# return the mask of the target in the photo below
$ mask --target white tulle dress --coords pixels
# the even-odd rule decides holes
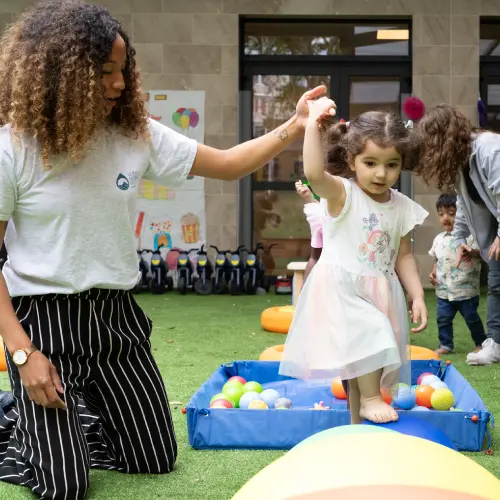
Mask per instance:
[[[389,387],[398,382],[410,383],[411,368],[407,356],[409,325],[407,305],[404,293],[395,270],[395,266],[401,238],[426,219],[428,213],[419,205],[396,190],[391,190],[391,200],[386,203],[378,203],[371,198],[352,180],[343,179],[347,194],[345,205],[339,216],[333,218],[328,215],[325,199],[320,201],[323,206],[323,248],[321,257],[306,281],[297,302],[294,317],[287,337],[279,374],[305,380],[332,378],[339,375],[344,381],[382,369],[381,387]]]

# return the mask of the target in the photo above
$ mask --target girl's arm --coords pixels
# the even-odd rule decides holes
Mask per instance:
[[[418,333],[424,330],[427,326],[428,316],[424,298],[424,292],[414,257],[412,252],[411,243],[411,233],[409,233],[401,239],[399,251],[396,263],[396,271],[403,285],[407,292],[412,303],[412,322],[421,324],[416,328],[411,329],[413,333]]]
[[[268,134],[235,146],[227,150],[219,150],[202,144],[198,144],[197,154],[191,170],[190,175],[223,180],[237,180],[250,174],[259,169],[296,140],[303,135],[305,126],[308,120],[309,110],[306,102],[323,94],[326,90],[326,86],[319,86],[314,89],[305,93],[298,102],[295,115],[284,124]],[[323,111],[316,115],[317,122],[327,121],[333,116],[328,112],[334,105],[333,100],[328,102],[323,102]]]
[[[316,195],[327,200],[329,213],[334,216],[338,214],[344,205],[346,197],[345,187],[341,179],[326,172],[324,162],[324,153],[321,132],[317,125],[317,119],[324,108],[321,103],[322,99],[312,102],[309,101],[309,119],[306,126],[303,148],[303,155],[304,173]]]

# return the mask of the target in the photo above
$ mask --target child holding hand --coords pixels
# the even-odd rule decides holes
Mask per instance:
[[[303,153],[305,174],[315,193],[322,198],[323,216],[323,248],[321,257],[305,283],[298,300],[294,317],[286,342],[279,374],[307,380],[339,377],[348,382],[352,424],[365,419],[379,423],[398,420],[396,410],[385,403],[381,395],[381,388],[390,388],[398,382],[410,383],[410,365],[407,359],[408,327],[406,299],[399,278],[403,282],[412,303],[412,321],[420,325],[412,330],[416,334],[427,326],[427,314],[423,290],[411,249],[410,231],[424,221],[429,213],[407,197],[391,188],[398,180],[401,170],[413,168],[416,148],[412,133],[396,115],[377,111],[360,114],[350,124],[339,122],[329,128],[327,138],[327,172],[325,168],[325,154],[321,132],[313,120],[324,107],[324,98],[309,102],[310,119],[306,126]]]

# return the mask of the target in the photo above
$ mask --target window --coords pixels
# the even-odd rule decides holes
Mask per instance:
[[[314,55],[319,56],[332,55],[355,56],[409,56],[410,29],[408,23],[386,23],[378,25],[372,22],[368,25],[349,22],[310,22],[306,23],[298,22],[249,22],[245,24],[244,33],[244,53],[249,56],[258,55]]]

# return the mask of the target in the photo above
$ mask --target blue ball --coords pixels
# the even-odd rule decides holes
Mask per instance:
[[[431,411],[430,409],[424,406],[416,406],[410,411]]]
[[[243,394],[240,399],[239,403],[239,407],[244,409],[248,409],[249,404],[253,401],[256,400],[262,400],[261,396],[262,395],[256,392],[250,391],[248,392]]]
[[[278,391],[274,389],[266,389],[260,393],[261,398],[268,406],[268,408],[274,408],[275,404],[275,403],[280,397],[280,395]]]
[[[414,390],[408,386],[400,386],[393,392],[393,407],[405,410],[410,410],[415,406],[416,402],[416,394]]]

